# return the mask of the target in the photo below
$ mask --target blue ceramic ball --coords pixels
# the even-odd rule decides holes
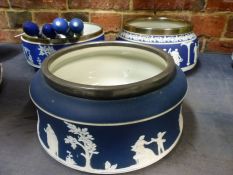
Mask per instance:
[[[56,33],[54,29],[53,28],[52,24],[44,24],[42,28],[42,32],[46,37],[51,38],[52,38],[52,39],[56,37]]]
[[[69,26],[67,20],[63,18],[58,18],[54,19],[52,24],[53,28],[56,32],[56,33],[61,34],[67,34],[69,29]]]
[[[83,21],[82,20],[77,18],[73,18],[70,22],[69,25],[70,29],[73,33],[77,33],[77,34],[82,32],[84,27]]]
[[[38,25],[30,21],[27,21],[23,23],[23,30],[27,35],[32,36],[38,36],[39,34],[39,29]]]

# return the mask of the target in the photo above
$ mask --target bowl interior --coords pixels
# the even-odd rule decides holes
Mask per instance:
[[[122,85],[139,82],[155,76],[161,73],[167,66],[167,62],[159,55],[149,51],[141,49],[131,47],[115,46],[101,46],[97,47],[91,47],[83,49],[70,51],[70,52],[63,54],[51,62],[48,67],[49,71],[55,76],[63,80],[74,83],[87,85],[104,86],[109,86]]]
[[[96,24],[84,22],[84,28],[82,34],[81,33],[80,37],[68,38],[64,35],[59,35],[59,38],[52,39],[46,38],[41,38],[29,36],[25,34],[21,36],[21,40],[26,43],[39,44],[53,45],[56,44],[68,44],[76,42],[80,42],[80,41],[84,42],[89,39],[91,39],[100,35],[103,31],[101,27],[101,26],[96,25]]]
[[[100,26],[89,23],[84,23],[83,35],[82,33],[83,36],[92,34],[97,32],[101,30],[101,27]]]

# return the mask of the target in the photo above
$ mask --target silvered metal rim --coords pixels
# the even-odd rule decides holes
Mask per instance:
[[[174,19],[165,17],[148,17],[144,18],[137,18],[126,21],[123,27],[124,30],[131,32],[143,34],[158,35],[174,35],[187,33],[192,32],[192,28],[193,28],[191,23],[190,22],[178,19]],[[184,27],[174,28],[167,28],[161,29],[151,28],[144,26],[146,27],[138,27],[130,25],[130,22],[137,21],[153,21],[155,20],[160,21],[175,22],[186,25]]]
[[[59,91],[73,96],[90,99],[94,99],[105,100],[127,98],[132,97],[150,92],[159,88],[169,82],[175,75],[176,67],[174,62],[170,55],[159,49],[153,47],[140,44],[121,41],[110,41],[106,42],[100,41],[102,42],[95,42],[78,45],[73,45],[73,46],[62,49],[55,53],[51,55],[42,63],[41,70],[44,77],[46,81],[50,86]],[[70,82],[62,79],[54,75],[50,72],[49,68],[52,62],[64,54],[77,50],[94,47],[101,47],[104,46],[119,46],[143,49],[161,56],[167,64],[167,67],[159,74],[147,79],[133,83],[123,85],[107,86],[103,86],[89,85]]]
[[[81,41],[87,40],[91,38],[97,37],[99,35],[103,33],[103,28],[99,25],[92,23],[88,22],[84,22],[84,24],[89,24],[94,25],[99,27],[101,28],[97,31],[93,33],[86,35],[81,35],[80,37],[68,38],[51,39],[43,38],[32,37],[25,34],[21,36],[22,38],[23,39],[27,41],[38,43],[49,44],[60,44],[71,43]]]

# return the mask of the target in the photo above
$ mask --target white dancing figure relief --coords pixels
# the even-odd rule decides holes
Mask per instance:
[[[56,135],[50,124],[47,124],[47,126],[45,130],[44,128],[45,133],[46,131],[47,137],[48,151],[52,154],[56,156],[58,156],[58,140]]]
[[[165,141],[166,143],[166,139],[163,139],[163,138],[166,133],[167,132],[160,132],[157,134],[157,138],[151,138],[150,142],[145,140],[145,135],[140,136],[139,138],[133,146],[131,146],[131,151],[135,152],[135,156],[132,158],[136,161],[136,165],[143,166],[151,163],[151,162],[159,160],[163,155],[163,153],[165,152],[164,145]],[[152,144],[153,142],[156,143],[158,151],[158,155],[157,155],[149,148],[147,148],[144,146]]]
[[[158,153],[158,155],[162,154],[165,150],[164,148],[164,144],[166,141],[166,139],[163,139],[163,136],[167,133],[165,132],[160,132],[157,134],[157,138],[156,139],[152,138],[151,140],[157,143]]]
[[[187,66],[190,65],[190,47],[193,42],[187,42],[180,44],[181,46],[185,45],[186,46],[188,50],[188,54],[187,59],[188,57],[187,62],[186,66],[187,64]]]
[[[176,49],[172,51],[171,48],[167,51],[167,52],[172,56],[174,61],[176,65],[180,66],[180,64],[183,60],[179,53],[178,49]]]
[[[70,136],[68,136],[64,139],[66,144],[70,144],[71,146],[74,150],[78,147],[82,148],[83,151],[80,155],[84,157],[85,159],[85,168],[90,170],[92,169],[91,162],[92,156],[99,153],[99,152],[96,151],[96,145],[93,141],[94,139],[92,135],[90,135],[87,128],[80,128],[70,123],[66,122],[65,123],[69,129],[68,132],[72,133],[72,134],[76,135],[76,137]]]
[[[155,156],[156,156],[154,152],[150,149],[145,147],[145,145],[148,145],[152,143],[153,142],[148,142],[143,139],[145,139],[145,135],[140,136],[139,138],[133,146],[131,146],[132,149],[131,150],[136,153],[134,157],[133,158],[136,162],[136,164],[146,164],[150,162],[152,158],[153,160]]]

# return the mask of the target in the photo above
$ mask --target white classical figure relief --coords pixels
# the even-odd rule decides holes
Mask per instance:
[[[58,156],[58,140],[56,135],[50,124],[47,124],[46,130],[44,127],[44,131],[46,132],[47,136],[48,151],[52,154],[56,156]]]
[[[33,61],[30,51],[27,47],[23,46],[23,50],[25,55],[26,55],[28,61],[32,63],[33,63]]]
[[[166,151],[164,147],[164,144],[166,141],[167,140],[163,138],[166,133],[166,130],[165,132],[161,132],[157,133],[157,137],[155,138],[151,138],[150,142],[145,140],[145,135],[140,136],[136,142],[132,147],[131,145],[131,151],[135,152],[135,154],[132,158],[136,161],[136,165],[142,166],[150,164],[151,162],[159,160],[163,155]],[[153,144],[152,143],[156,144],[158,152],[158,154],[155,154],[153,150],[149,148],[144,147],[147,145]]]
[[[174,61],[176,65],[180,66],[180,64],[183,60],[179,53],[178,49],[172,50],[171,51],[171,47],[167,52],[172,56]]]
[[[56,51],[52,46],[45,46],[39,45],[38,49],[39,51],[39,55],[42,56],[48,56]]]
[[[194,62],[197,62],[198,52],[198,45],[199,44],[195,43],[194,50]]]
[[[133,146],[131,146],[131,151],[135,152],[135,156],[133,158],[136,162],[136,164],[146,164],[152,161],[151,160],[152,158],[153,160],[156,156],[154,152],[150,149],[145,147],[145,145],[148,145],[152,143],[152,141],[148,142],[145,139],[145,135],[141,135]]]
[[[66,156],[66,160],[65,160],[67,164],[72,165],[76,165],[76,163],[73,158],[73,156],[70,151],[65,151],[69,154]]]
[[[165,150],[164,148],[164,144],[166,141],[166,139],[163,139],[163,136],[167,133],[165,132],[160,132],[157,134],[157,138],[153,138],[150,140],[157,143],[157,145],[158,155],[162,154]]]
[[[180,44],[181,46],[185,45],[187,48],[188,52],[187,59],[188,57],[186,65],[189,66],[190,64],[190,47],[193,42],[185,42]]]

